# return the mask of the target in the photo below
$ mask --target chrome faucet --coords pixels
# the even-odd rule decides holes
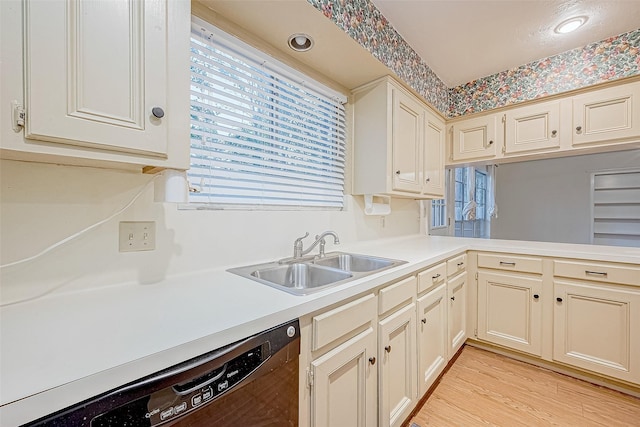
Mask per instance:
[[[296,259],[302,257],[307,254],[312,250],[319,244],[319,257],[322,258],[325,256],[325,247],[326,243],[325,238],[326,236],[330,235],[334,237],[334,244],[339,244],[339,237],[335,232],[331,231],[326,231],[321,234],[314,236],[316,240],[312,243],[310,247],[305,250],[303,248],[303,244],[302,240],[309,236],[308,232],[303,236],[295,240],[294,247],[294,253],[293,258]]]

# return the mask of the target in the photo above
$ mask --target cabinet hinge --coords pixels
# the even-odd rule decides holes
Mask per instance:
[[[476,327],[474,330],[474,336],[477,337],[478,335],[478,331]]]
[[[311,369],[307,368],[306,367],[307,379],[307,388],[311,389],[313,385],[313,372]]]
[[[503,114],[502,119],[502,123],[506,123],[506,114]]]
[[[11,108],[12,114],[12,127],[15,132],[19,132],[23,129],[25,125],[26,115],[23,105],[15,100],[11,102],[12,110]]]
[[[476,271],[475,275],[475,279],[477,282],[478,278],[478,274]]]

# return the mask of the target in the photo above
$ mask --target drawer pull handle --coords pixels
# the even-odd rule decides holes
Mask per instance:
[[[557,302],[561,302],[564,300],[560,297],[557,297],[556,300]]]
[[[390,353],[391,351],[391,346],[389,345],[390,346],[385,346],[384,348],[387,353]]]
[[[461,263],[457,263],[458,268],[459,267],[464,266],[464,262],[459,262]]]
[[[585,270],[585,274],[588,275],[596,275],[598,276],[607,277],[608,273],[606,272],[601,272]]]
[[[423,324],[426,324],[427,320],[426,318],[422,318],[421,321]]]
[[[436,276],[432,276],[432,279],[435,280],[439,278],[440,277],[442,276],[439,274],[434,275]]]
[[[500,261],[499,263],[500,265],[509,266],[514,266],[517,264],[514,262],[508,262]]]
[[[539,299],[539,295],[538,294],[534,294],[533,297],[535,299]]]
[[[371,357],[368,359],[371,365],[375,365],[376,362],[376,358],[375,357]]]

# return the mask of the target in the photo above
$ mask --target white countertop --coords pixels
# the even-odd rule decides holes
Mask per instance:
[[[482,250],[640,264],[640,249],[551,243],[415,236],[364,242],[337,248],[344,251],[404,260],[407,264],[307,296],[295,296],[219,269],[168,278],[159,284],[149,285],[131,283],[87,291],[55,295],[23,303],[0,308],[0,426],[17,425],[40,417],[100,393],[212,350],[364,292],[467,250]]]

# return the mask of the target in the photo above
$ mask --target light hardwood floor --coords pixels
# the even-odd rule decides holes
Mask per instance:
[[[640,399],[586,382],[476,348],[466,346],[424,405],[408,425],[448,427],[498,426],[503,427],[536,426],[623,427],[640,426]]]

